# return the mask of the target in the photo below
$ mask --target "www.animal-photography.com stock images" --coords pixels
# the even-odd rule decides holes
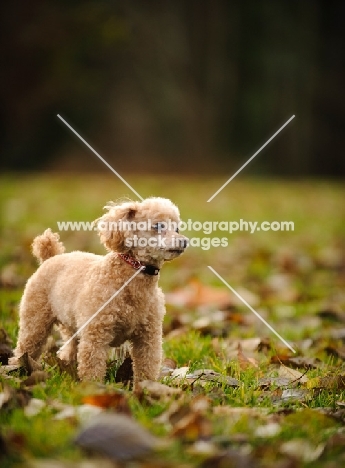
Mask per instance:
[[[4,2],[0,16],[1,34],[0,206],[0,468],[336,468],[345,466],[345,46],[345,2],[264,0],[86,1]]]

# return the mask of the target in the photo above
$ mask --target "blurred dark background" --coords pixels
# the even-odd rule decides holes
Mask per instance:
[[[107,170],[55,116],[59,113],[117,169],[133,172],[222,173],[238,168],[292,115],[297,116],[247,169],[247,173],[295,176],[344,176],[345,118],[345,83],[344,40],[345,2],[325,0],[288,1],[272,0],[235,0],[105,1],[42,0],[20,1],[2,2],[0,18],[1,96],[0,150],[2,171],[56,170],[81,171]]]

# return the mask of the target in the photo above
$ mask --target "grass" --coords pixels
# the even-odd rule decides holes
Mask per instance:
[[[289,352],[244,306],[237,304],[229,307],[227,318],[218,324],[212,321],[203,328],[196,330],[194,325],[199,317],[210,317],[221,307],[217,303],[218,293],[225,288],[206,266],[211,264],[236,290],[243,288],[256,296],[257,303],[255,307],[285,338],[293,342],[300,356],[320,359],[315,369],[299,370],[309,379],[345,374],[343,360],[326,352],[328,346],[341,349],[343,341],[332,338],[334,330],[342,328],[341,320],[334,312],[344,310],[345,229],[343,205],[344,185],[323,181],[285,182],[278,180],[235,180],[210,203],[205,202],[225,180],[221,179],[148,178],[132,176],[127,179],[143,197],[154,195],[168,197],[178,204],[183,218],[204,221],[240,220],[257,221],[294,221],[294,232],[236,232],[231,235],[220,231],[212,235],[229,238],[228,248],[189,248],[183,257],[165,266],[161,275],[161,286],[166,293],[180,292],[184,301],[181,306],[172,299],[167,306],[164,349],[165,356],[175,361],[178,367],[189,366],[189,372],[207,368],[240,380],[240,387],[230,387],[220,382],[209,382],[203,387],[180,384],[183,390],[182,399],[190,405],[199,396],[207,397],[211,404],[203,414],[211,427],[208,439],[215,443],[219,454],[222,447],[239,449],[240,435],[250,448],[252,457],[263,466],[274,466],[285,457],[282,447],[285,442],[300,439],[314,446],[325,444],[324,454],[310,462],[300,452],[294,455],[302,466],[336,466],[329,463],[342,463],[344,459],[335,437],[343,434],[342,404],[345,400],[344,388],[340,385],[333,388],[322,387],[308,391],[308,398],[282,399],[282,389],[277,386],[262,389],[259,385],[260,378],[277,376],[279,365],[272,365],[272,357],[283,358]],[[114,176],[67,176],[46,174],[21,177],[10,175],[1,179],[0,200],[2,213],[0,267],[2,271],[2,284],[0,292],[1,325],[15,343],[18,329],[17,309],[25,281],[37,268],[30,252],[30,244],[33,237],[48,227],[57,230],[56,221],[90,221],[98,217],[106,201],[132,195]],[[57,421],[58,404],[81,406],[84,395],[112,391],[122,386],[111,379],[102,387],[74,381],[68,374],[61,374],[56,367],[45,366],[49,379],[30,388],[31,396],[46,402],[47,406],[35,416],[26,416],[23,407],[0,408],[1,433],[8,448],[8,455],[1,460],[2,466],[26,466],[31,459],[52,459],[77,463],[86,457],[74,444],[73,440],[80,426],[78,416]],[[170,408],[173,399],[150,400],[138,398],[125,388],[131,412],[136,420],[157,436],[169,438],[169,445],[156,457],[174,466],[196,466],[211,456],[200,453],[192,456],[190,451],[198,437],[186,442],[183,437],[172,437],[173,426],[158,424],[155,419]],[[77,249],[104,253],[95,232],[70,232],[60,233],[67,250]],[[258,367],[241,363],[236,352],[230,353],[231,342],[254,337],[269,338],[270,348],[264,352],[243,349],[244,355],[256,359]],[[268,409],[264,414],[254,416],[244,411],[236,416],[216,415],[213,407]],[[23,377],[13,374],[11,378],[0,377],[0,391],[9,385],[19,392]],[[257,436],[258,427],[278,422],[281,430],[274,436]],[[187,301],[186,284],[198,287],[191,301]],[[330,320],[320,319],[318,312],[328,309],[332,312]],[[187,233],[197,238],[201,232]]]

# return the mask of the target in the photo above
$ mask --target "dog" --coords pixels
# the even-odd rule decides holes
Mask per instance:
[[[59,358],[69,362],[77,360],[79,378],[83,380],[103,380],[106,373],[106,362],[110,346],[117,347],[129,340],[133,364],[134,388],[143,380],[156,380],[159,374],[162,360],[162,325],[165,312],[164,296],[158,285],[159,274],[164,262],[172,260],[183,253],[188,243],[187,238],[179,233],[180,214],[177,206],[167,199],[152,197],[141,201],[129,201],[118,204],[111,202],[104,208],[108,211],[95,222],[101,240],[108,252],[105,256],[79,251],[67,253],[57,234],[48,229],[34,240],[32,246],[33,253],[41,265],[27,282],[19,307],[19,335],[12,363],[26,352],[36,360],[39,356],[54,324],[57,324],[64,342]],[[109,301],[118,290],[116,297]],[[71,339],[80,328],[78,335]]]

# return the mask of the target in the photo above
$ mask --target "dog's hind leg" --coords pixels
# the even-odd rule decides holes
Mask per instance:
[[[162,324],[157,322],[154,326],[150,323],[149,331],[143,327],[137,335],[135,335],[131,338],[132,346],[131,355],[133,360],[134,382],[134,388],[136,391],[139,382],[143,380],[156,380],[158,377],[162,360]]]
[[[37,290],[31,283],[31,287],[27,287],[24,293],[20,306],[19,334],[16,348],[14,351],[14,357],[13,362],[23,354],[26,352],[34,359],[39,357],[44,344],[51,331],[54,322],[54,318],[45,294],[43,294],[41,289]]]
[[[62,360],[69,361],[67,362],[76,361],[77,357],[77,349],[78,337],[75,337],[72,341],[67,344],[64,348],[58,355],[58,357]],[[59,331],[64,342],[66,342],[73,336],[74,332],[71,328],[66,326],[62,324],[59,324],[58,327]]]

